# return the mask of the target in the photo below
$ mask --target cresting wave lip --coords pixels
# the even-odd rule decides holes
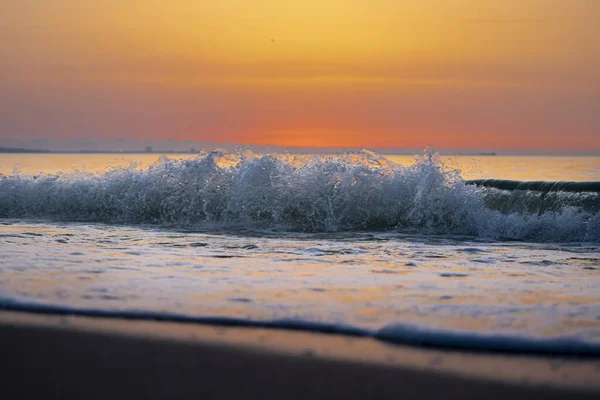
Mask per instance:
[[[100,174],[74,173],[58,175],[21,176],[17,174],[0,178],[0,218],[41,218],[61,221],[148,224],[219,229],[237,227],[309,232],[370,231],[390,231],[427,234],[456,235],[541,242],[600,242],[600,193],[563,191],[539,192],[528,190],[509,191],[466,184],[459,171],[446,167],[435,154],[427,153],[417,157],[414,165],[405,168],[373,152],[365,151],[332,156],[308,156],[233,154],[222,151],[213,151],[188,160],[174,160],[163,158],[147,169],[130,168],[112,169]]]
[[[535,338],[520,336],[497,335],[490,333],[481,333],[427,328],[406,324],[392,324],[377,330],[362,329],[351,326],[292,319],[270,320],[251,320],[227,317],[195,316],[173,313],[135,310],[129,311],[118,311],[60,306],[16,301],[9,299],[0,299],[0,310],[56,315],[71,315],[138,320],[150,320],[166,322],[190,323],[223,326],[293,330],[358,337],[367,337],[395,344],[448,349],[477,352],[489,352],[559,356],[591,357],[596,358],[600,357],[600,343],[582,341],[575,337]]]
[[[480,186],[496,188],[496,189],[513,191],[518,190],[546,192],[566,192],[583,193],[585,192],[600,193],[600,182],[584,182],[562,181],[552,182],[554,181],[523,181],[492,179],[478,179],[465,181],[466,184]]]

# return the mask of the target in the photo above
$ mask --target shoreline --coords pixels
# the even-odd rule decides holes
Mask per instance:
[[[0,304],[0,311],[39,315],[77,317],[118,321],[131,321],[218,327],[224,329],[229,328],[258,329],[283,332],[302,332],[328,336],[332,335],[348,338],[366,338],[390,345],[444,351],[474,353],[559,358],[600,359],[600,346],[570,338],[530,339],[517,336],[503,335],[484,335],[473,332],[453,330],[435,330],[408,324],[395,324],[375,331],[350,325],[342,325],[290,320],[266,321],[220,316],[192,316],[157,312],[115,311],[95,309],[75,308],[29,303]]]
[[[524,398],[591,398],[600,394],[600,359],[475,353],[387,344],[374,339],[315,333],[258,328],[213,326],[166,322],[0,311],[0,352],[8,369],[3,375],[9,398],[24,398],[54,393],[63,398],[139,397],[160,398],[190,398],[200,396],[212,398],[329,398],[340,396],[349,398],[414,396],[455,398],[520,396]]]

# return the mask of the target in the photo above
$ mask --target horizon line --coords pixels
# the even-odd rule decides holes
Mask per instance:
[[[508,156],[513,155],[526,156],[530,155],[547,156],[585,156],[600,157],[600,150],[528,149],[492,149],[484,148],[480,149],[466,148],[440,148],[432,146],[423,147],[352,147],[338,146],[334,147],[308,146],[291,146],[259,145],[249,144],[204,142],[186,149],[178,148],[160,148],[155,150],[152,145],[141,149],[118,149],[114,150],[82,148],[78,149],[51,149],[24,147],[0,146],[0,153],[7,154],[198,154],[204,151],[222,149],[229,151],[255,150],[261,152],[291,153],[295,154],[308,153],[326,154],[367,150],[386,155],[414,155],[421,154],[429,148],[440,155],[494,156]]]

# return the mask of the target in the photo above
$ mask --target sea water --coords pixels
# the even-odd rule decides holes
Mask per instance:
[[[367,151],[333,155],[267,155],[213,151],[194,156],[116,155],[0,155],[0,307],[20,310],[303,329],[376,337],[388,341],[479,349],[600,355],[600,193],[509,191],[471,185],[464,179],[491,178],[531,180],[600,181],[600,157],[441,157],[429,151],[416,157],[386,157]]]

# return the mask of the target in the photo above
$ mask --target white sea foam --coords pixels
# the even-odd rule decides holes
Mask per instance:
[[[52,220],[171,225],[189,228],[241,227],[316,232],[357,231],[389,231],[461,235],[498,239],[511,239],[544,242],[600,242],[600,193],[558,193],[512,192],[466,185],[459,172],[443,165],[435,154],[425,153],[410,167],[400,166],[373,152],[365,151],[332,156],[296,157],[276,155],[230,154],[223,151],[213,151],[188,160],[163,159],[143,171],[135,167],[112,169],[100,174],[73,173],[31,176],[15,175],[0,177],[0,218],[47,218]]]

